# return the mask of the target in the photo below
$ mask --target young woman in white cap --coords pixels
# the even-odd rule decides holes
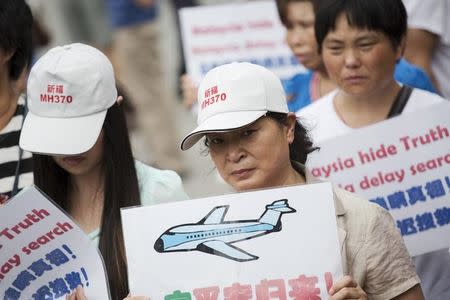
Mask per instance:
[[[42,57],[32,68],[28,82],[29,112],[25,120],[20,139],[20,147],[34,153],[33,159],[35,184],[46,193],[62,208],[68,212],[99,247],[103,256],[108,274],[112,299],[123,299],[128,293],[128,283],[120,214],[120,208],[128,206],[178,200],[187,198],[178,175],[174,172],[157,170],[134,160],[132,154],[124,114],[118,100],[113,69],[107,58],[95,48],[81,44],[73,44],[65,46],[53,48]],[[78,289],[71,299],[83,299],[82,290]]]
[[[237,191],[242,191],[308,183],[314,181],[304,166],[308,153],[315,150],[306,132],[293,113],[288,112],[285,96],[279,79],[271,72],[259,66],[247,63],[233,63],[218,67],[207,73],[199,88],[198,99],[199,110],[198,117],[198,127],[183,140],[181,148],[187,150],[204,136],[211,157],[223,179]],[[338,231],[345,277],[337,280],[329,291],[330,299],[423,299],[418,277],[402,239],[391,217],[384,209],[342,189],[335,188],[334,193]]]

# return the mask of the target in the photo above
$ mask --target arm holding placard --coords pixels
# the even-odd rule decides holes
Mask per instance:
[[[421,300],[425,298],[420,287],[420,280],[416,274],[414,266],[399,231],[395,225],[393,218],[388,211],[377,205],[371,204],[376,214],[370,219],[365,242],[358,253],[365,255],[367,267],[366,280],[364,286],[365,291],[373,299],[416,299]]]
[[[347,275],[340,280],[334,283],[332,287],[329,292],[330,296],[329,300],[354,299],[358,299],[363,300],[368,299],[367,295],[363,289],[354,281],[352,277]],[[424,300],[423,294],[419,284],[417,285],[398,296],[392,299],[395,300]]]
[[[330,300],[351,299],[371,299],[375,300],[398,299],[424,299],[420,285],[420,280],[415,272],[415,268],[401,236],[389,212],[380,206],[370,202],[359,196],[339,188],[334,188],[338,228],[341,233],[340,238],[344,271],[345,276],[334,283],[329,292]]]

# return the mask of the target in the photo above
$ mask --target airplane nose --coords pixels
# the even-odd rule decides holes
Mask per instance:
[[[154,245],[154,249],[158,252],[163,252],[164,250],[164,243],[162,239],[160,238],[158,238],[155,243]]]

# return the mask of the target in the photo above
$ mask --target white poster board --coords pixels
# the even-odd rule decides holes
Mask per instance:
[[[0,298],[9,300],[24,299],[42,300],[53,299],[62,299],[79,285],[83,286],[86,298],[100,300],[109,299],[109,289],[102,259],[97,248],[76,224],[33,186],[26,189],[10,200],[0,208]]]
[[[300,286],[308,286],[312,299],[327,298],[327,292],[333,281],[342,277],[342,270],[332,189],[329,183],[314,184],[226,195],[146,207],[128,208],[121,211],[128,265],[130,290],[132,295],[144,295],[154,299],[228,299],[235,294],[252,295],[252,299],[264,299],[277,296],[296,295]]]
[[[350,134],[328,140],[319,145],[321,150],[309,155],[307,165],[314,176],[325,178],[350,191],[355,192],[384,207],[389,210],[402,234],[410,254],[414,256],[448,247],[450,243],[450,105],[446,102],[415,112],[402,115],[355,131]]]
[[[285,30],[279,20],[275,1],[253,1],[249,2],[194,7],[181,9],[179,13],[184,53],[188,74],[198,83],[210,69],[223,64],[234,62],[250,62],[261,65],[271,70],[283,80],[303,70],[285,42]]]

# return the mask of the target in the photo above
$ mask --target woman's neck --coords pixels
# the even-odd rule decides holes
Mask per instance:
[[[358,128],[379,122],[385,120],[401,88],[394,79],[380,88],[376,89],[373,93],[365,95],[354,95],[346,93],[341,89],[333,101],[335,111],[344,123],[353,128]]]
[[[3,72],[0,76],[0,132],[8,124],[13,116],[17,106],[18,97],[18,93],[15,92],[13,85],[7,73]]]
[[[78,223],[85,232],[88,233],[92,232],[100,226],[104,203],[104,175],[100,166],[99,166],[87,174],[79,175],[71,175],[70,180],[69,198],[70,200],[69,213]]]
[[[289,165],[289,168],[286,176],[282,185],[283,186],[293,185],[297,185],[306,183],[306,181],[303,175],[302,175],[291,166],[293,165]]]
[[[314,101],[322,97],[337,88],[337,86],[334,81],[330,79],[326,70],[323,66],[315,71],[314,72],[315,80],[314,89],[315,90],[310,93],[312,96],[312,101]]]

